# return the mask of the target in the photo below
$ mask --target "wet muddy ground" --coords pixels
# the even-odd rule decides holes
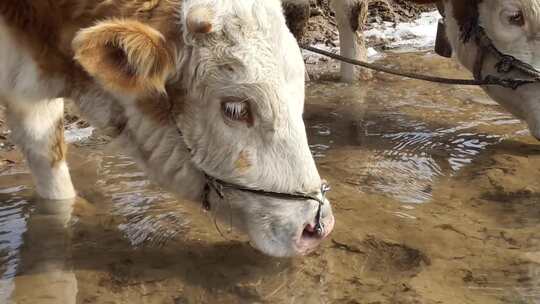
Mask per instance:
[[[117,153],[95,137],[72,145],[69,155],[73,178],[80,195],[74,205],[35,201],[33,197],[31,178],[18,153],[4,139],[0,154],[0,303],[360,303],[511,303],[540,303],[540,144],[529,136],[525,126],[489,100],[479,89],[436,85],[376,74],[373,81],[359,85],[348,85],[322,80],[309,83],[307,87],[306,117],[310,142],[321,173],[334,187],[330,194],[337,222],[334,232],[315,253],[307,257],[291,259],[273,259],[260,254],[220,223],[220,234],[209,214],[204,213],[199,206],[180,202],[147,181],[130,159]],[[456,77],[468,75],[453,62],[428,53],[388,55],[382,62],[393,66]]]

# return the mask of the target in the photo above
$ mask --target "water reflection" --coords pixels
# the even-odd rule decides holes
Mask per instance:
[[[431,200],[433,188],[437,179],[452,176],[464,167],[471,164],[479,154],[490,146],[498,144],[512,133],[505,132],[481,131],[481,127],[499,126],[514,129],[514,133],[522,129],[522,124],[510,115],[496,110],[486,110],[485,105],[479,115],[469,115],[479,105],[458,106],[431,99],[414,90],[401,90],[394,88],[387,91],[373,90],[369,87],[353,86],[346,87],[341,84],[324,83],[307,91],[312,105],[307,107],[306,117],[312,152],[316,158],[325,158],[347,146],[348,154],[346,159],[357,158],[361,163],[346,181],[359,185],[361,191],[387,195],[403,203],[412,204],[423,203]],[[393,101],[381,104],[381,100]],[[333,95],[326,92],[338,92]],[[467,95],[465,90],[461,95]]]
[[[24,244],[19,251],[21,259],[18,266],[17,275],[14,281],[15,289],[12,293],[11,298],[12,303],[64,303],[68,304],[76,303],[78,289],[76,277],[72,269],[71,232],[70,223],[72,215],[74,200],[66,201],[57,201],[37,200],[33,211],[27,218],[26,232],[24,234]]]
[[[20,259],[19,250],[23,244],[23,235],[26,230],[26,223],[29,210],[29,202],[18,194],[26,188],[23,185],[1,189],[0,198],[0,291],[0,302],[6,304],[14,289],[14,277],[16,276]]]
[[[166,243],[173,240],[178,236],[188,231],[190,224],[188,220],[189,216],[184,207],[175,197],[149,182],[144,174],[136,165],[132,159],[121,155],[115,156],[106,156],[102,159],[98,175],[106,178],[100,179],[96,183],[103,192],[110,194],[112,213],[126,219],[118,227],[133,247],[152,246],[162,246]]]
[[[71,218],[73,201],[52,201],[28,199],[31,193],[25,186],[5,187],[0,194],[0,250],[0,303],[76,303],[77,285],[75,275],[71,270],[70,239],[69,225]]]
[[[362,142],[374,141],[385,146],[385,149],[376,149],[368,163],[365,174],[367,178],[364,188],[365,191],[377,190],[390,195],[405,203],[422,203],[430,200],[434,183],[438,177],[451,176],[470,163],[484,150],[489,146],[499,143],[503,137],[499,135],[478,133],[474,130],[475,124],[467,124],[459,127],[445,128],[434,128],[423,122],[415,121],[403,116],[393,115],[392,119],[399,126],[399,130],[380,130],[378,125],[374,124],[375,120],[385,122],[385,117],[376,116],[366,127],[365,137]]]

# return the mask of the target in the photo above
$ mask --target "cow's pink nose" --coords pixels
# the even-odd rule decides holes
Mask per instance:
[[[313,251],[321,242],[325,238],[330,234],[334,227],[335,221],[333,214],[322,219],[322,223],[324,226],[324,230],[322,235],[317,233],[315,223],[309,223],[304,227],[296,245],[299,254],[307,254]]]

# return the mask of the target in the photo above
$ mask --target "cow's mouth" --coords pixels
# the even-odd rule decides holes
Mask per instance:
[[[299,254],[304,255],[311,253],[315,249],[316,249],[321,242],[330,234],[333,229],[335,222],[334,216],[330,216],[322,220],[325,228],[324,233],[321,235],[317,233],[315,223],[308,223],[304,225],[302,230],[299,234],[296,244],[296,248]]]

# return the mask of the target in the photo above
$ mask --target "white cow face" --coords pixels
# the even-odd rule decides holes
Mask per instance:
[[[502,52],[540,69],[540,2],[536,0],[492,0],[488,1],[481,1],[478,5],[479,24],[483,27],[497,49]],[[493,87],[486,88],[486,92],[494,99],[518,117],[526,121],[533,136],[540,139],[540,84],[533,84],[521,87],[515,90]],[[523,77],[523,75],[513,74],[513,77]],[[493,68],[488,65],[486,72]]]
[[[321,181],[308,146],[305,128],[302,117],[304,102],[304,64],[299,48],[294,38],[287,29],[279,1],[234,0],[230,1],[189,1],[184,10],[186,51],[181,65],[185,67],[182,73],[188,96],[178,121],[193,156],[192,160],[199,169],[219,179],[253,188],[290,193],[308,193],[321,197]],[[213,208],[230,208],[237,225],[248,233],[254,246],[271,255],[284,256],[308,253],[322,240],[312,233],[318,207],[318,203],[314,201],[290,200],[267,197],[226,189],[224,200],[219,199],[213,192],[210,197]],[[327,235],[332,228],[334,220],[328,203],[322,210]]]
[[[476,41],[471,35],[476,25],[481,26],[496,48],[503,53],[514,57],[540,70],[540,3],[536,0],[444,0],[444,4],[447,24],[447,34],[457,59],[469,70],[473,71],[480,49]],[[540,83],[535,83],[522,86],[516,90],[495,86],[487,86],[483,89],[495,100],[516,116],[526,121],[533,136],[540,139]],[[493,54],[486,53],[482,67],[482,75],[493,75],[509,78],[527,78],[527,76],[514,71],[508,74],[499,74],[496,68],[498,60]],[[428,3],[437,1],[428,1],[418,0],[414,2]]]
[[[511,55],[534,66],[536,69],[540,69],[540,2],[536,0],[491,0],[489,1],[482,1],[479,5],[479,12],[480,22],[485,28],[488,34],[497,48],[504,53]]]

